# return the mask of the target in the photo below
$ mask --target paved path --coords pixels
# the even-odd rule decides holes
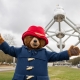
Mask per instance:
[[[15,70],[15,67],[11,66],[0,66],[0,71],[6,71],[11,70]],[[72,68],[74,68],[78,69],[77,66],[72,66]],[[52,66],[51,64],[50,66]]]
[[[80,69],[77,67],[77,66],[72,66],[72,68]]]
[[[1,71],[6,71],[11,70],[15,70],[15,67],[11,66],[4,66],[2,67],[1,65],[0,70]]]

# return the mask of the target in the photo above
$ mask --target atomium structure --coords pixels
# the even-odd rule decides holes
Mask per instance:
[[[65,47],[65,43],[71,36],[76,37],[77,37],[77,42],[73,45],[77,46],[80,42],[80,29],[79,31],[80,27],[80,26],[79,26],[74,23],[67,17],[63,8],[64,7],[62,7],[58,5],[54,11],[54,15],[50,22],[49,22],[45,28],[46,33],[47,37],[47,38],[51,38],[53,40],[57,43],[57,48],[60,49],[61,52]],[[65,26],[64,30],[65,29],[64,31],[61,25],[62,21],[63,22],[69,26],[71,28],[68,30],[67,31]],[[55,29],[56,26],[54,27],[55,22],[56,23],[58,23],[58,29],[56,30]],[[52,51],[54,51],[51,47],[47,45],[46,47]],[[65,38],[64,42],[63,39],[67,34],[67,38]],[[54,38],[55,37],[59,38],[58,39],[58,40]],[[53,29],[49,29],[53,27],[54,29]],[[72,31],[72,33],[68,33],[71,32]],[[56,31],[52,31],[54,30]],[[76,33],[78,34],[75,34]]]

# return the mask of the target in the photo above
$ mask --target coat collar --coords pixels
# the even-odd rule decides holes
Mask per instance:
[[[39,48],[41,49],[37,49],[36,51],[40,51],[46,49],[44,48]],[[29,48],[27,46],[23,45],[21,46],[29,50]],[[35,49],[32,50],[35,51]]]

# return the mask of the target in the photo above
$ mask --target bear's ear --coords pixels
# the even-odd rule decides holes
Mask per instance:
[[[40,47],[38,48],[41,48],[45,46],[45,40],[41,39],[40,40]]]
[[[26,36],[24,39],[24,45],[28,47],[30,46],[30,41],[32,40],[33,36]]]

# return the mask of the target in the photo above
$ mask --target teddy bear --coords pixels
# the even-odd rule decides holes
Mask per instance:
[[[68,48],[70,49],[57,53],[58,52],[49,51],[45,48],[44,48],[48,43],[49,42],[46,36],[46,35],[45,31],[43,27],[39,26],[38,26],[33,25],[29,27],[22,35],[22,39],[23,45],[20,47],[9,46],[9,44],[3,39],[1,35],[0,36],[0,50],[2,50],[5,54],[9,54],[9,55],[17,58],[17,63],[13,77],[13,79],[11,80],[49,80],[48,71],[47,63],[49,62],[60,61],[65,60],[69,60],[69,57],[74,56],[75,56],[79,55],[79,51],[80,52],[78,47],[74,46],[73,45]]]

